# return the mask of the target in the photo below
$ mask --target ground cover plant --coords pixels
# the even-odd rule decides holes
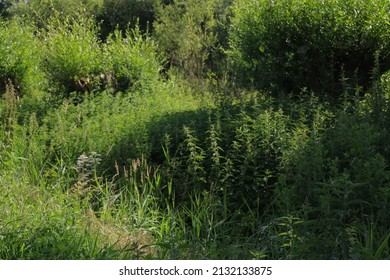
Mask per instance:
[[[0,259],[390,259],[390,213],[390,113],[389,2],[380,0],[361,1],[349,0],[328,1],[266,0],[236,1],[208,0],[199,10],[199,1],[108,1],[85,0],[73,10],[76,1],[11,1],[0,2]],[[129,17],[121,7],[135,7]]]

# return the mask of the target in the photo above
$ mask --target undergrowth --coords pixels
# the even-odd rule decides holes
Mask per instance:
[[[340,74],[339,95],[323,93],[327,90],[313,91],[303,85],[298,91],[273,93],[254,89],[247,85],[244,89],[230,78],[234,69],[224,69],[222,60],[217,68],[225,74],[213,73],[213,58],[225,56],[222,48],[212,56],[218,45],[216,39],[227,35],[212,33],[225,28],[229,12],[225,10],[211,18],[212,11],[230,5],[230,1],[211,1],[205,13],[197,9],[199,18],[189,19],[184,6],[163,6],[158,9],[158,39],[137,29],[118,28],[102,38],[94,19],[58,13],[21,28],[21,17],[12,17],[1,23],[0,96],[0,259],[389,259],[390,171],[389,122],[390,83],[389,72],[381,74],[384,58],[377,55],[370,73],[370,83],[361,88],[347,75]],[[188,20],[195,31],[187,30],[186,36],[207,37],[210,43],[189,51],[183,46],[174,46],[173,51],[166,45],[160,51],[158,41],[166,43],[162,26],[174,24],[168,15],[176,9],[181,11],[181,25]],[[164,56],[177,56],[183,66],[166,63]],[[203,28],[196,25],[203,15],[207,16]],[[195,60],[186,60],[187,55],[194,55]],[[226,21],[216,22],[219,17]]]

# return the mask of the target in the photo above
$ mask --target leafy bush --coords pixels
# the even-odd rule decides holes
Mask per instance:
[[[38,67],[39,55],[39,51],[38,42],[34,35],[35,30],[34,27],[27,23],[22,23],[15,20],[6,22],[1,20],[0,24],[0,93],[5,93],[5,86],[10,79],[19,94],[28,94],[40,89],[44,86],[44,80]]]
[[[305,1],[291,0],[274,1],[268,0],[253,0],[249,1],[236,1],[234,7],[234,16],[230,33],[231,50],[230,57],[238,79],[243,85],[247,83],[264,88],[298,92],[304,87],[317,91],[328,93],[338,93],[341,88],[339,80],[344,76],[352,87],[369,85],[370,73],[374,67],[375,55],[378,55],[384,71],[390,67],[389,56],[390,51],[389,22],[389,13],[390,5],[389,1],[383,0],[362,1],[358,0]]]
[[[159,72],[161,65],[161,61],[158,56],[156,44],[148,37],[141,35],[139,29],[135,28],[134,30],[127,29],[124,35],[118,30],[117,30],[108,36],[107,41],[104,45],[105,64],[109,66],[109,68],[113,70],[118,83],[119,90],[124,91],[130,90],[133,91],[146,91],[159,80]]]
[[[74,0],[32,0],[26,1],[20,0],[12,1],[11,5],[7,11],[13,16],[27,18],[35,23],[39,28],[45,28],[47,24],[49,24],[54,14],[63,18],[70,17],[78,18],[81,15],[87,17],[96,16],[99,12],[101,8],[103,0],[84,0],[80,1]]]
[[[75,18],[82,16],[85,17],[94,17],[97,23],[101,23],[100,28],[101,37],[104,39],[111,33],[117,29],[124,31],[129,27],[134,28],[137,24],[144,31],[151,27],[155,17],[154,6],[157,0],[84,0],[80,1],[76,0],[31,0],[27,1],[18,0],[14,1],[7,1],[4,4],[0,3],[0,11],[4,11],[5,16],[23,17],[33,21],[39,27],[44,29],[54,15],[64,18],[68,17]]]
[[[98,31],[92,18],[79,17],[78,19],[70,18],[54,17],[51,21],[46,30],[42,30],[42,67],[51,83],[51,89],[55,91],[59,90],[66,93],[76,90],[76,81],[83,77],[87,78],[93,74],[97,74],[106,70],[103,65],[101,44],[98,39]]]
[[[60,16],[52,19],[51,24],[47,26],[47,31],[42,31],[44,49],[42,61],[42,66],[52,83],[54,89],[69,93],[73,91],[91,91],[102,88],[97,87],[101,82],[101,75],[111,80],[106,82],[119,91],[144,91],[158,80],[161,62],[158,56],[156,46],[149,37],[141,35],[138,28],[132,30],[128,29],[123,35],[118,29],[109,35],[104,43],[99,40],[98,29],[93,19],[81,17],[77,19],[68,18],[62,21]]]

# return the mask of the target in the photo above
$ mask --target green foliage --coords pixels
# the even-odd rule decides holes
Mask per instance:
[[[386,70],[390,67],[388,54],[390,49],[389,27],[389,2],[385,0],[361,1],[357,0],[307,1],[285,0],[281,1],[259,0],[251,1],[236,1],[234,8],[234,16],[230,34],[231,38],[231,50],[230,57],[233,66],[237,72],[237,79],[243,84],[247,83],[263,88],[278,90],[299,92],[301,88],[307,87],[315,91],[322,91],[326,93],[340,93],[340,87],[339,80],[343,72],[354,87],[361,86],[368,87],[370,76],[370,71],[374,68],[375,54],[379,53],[381,63]]]
[[[81,17],[76,20],[71,18],[64,19],[60,17],[53,17],[46,30],[42,31],[42,67],[52,84],[50,86],[52,90],[68,93],[76,90],[75,84],[80,78],[105,71],[102,61],[102,51],[98,39],[98,32],[93,20],[94,19]]]
[[[9,14],[7,10],[8,10],[8,9],[11,5],[12,4],[11,1],[13,0],[2,0],[0,3],[0,16],[7,18]]]
[[[5,86],[9,80],[13,83],[18,94],[32,94],[43,87],[44,83],[41,72],[38,67],[39,51],[39,47],[38,42],[34,36],[35,28],[29,24],[23,24],[17,20],[7,21],[1,20],[0,25],[0,94],[5,92]]]
[[[389,122],[390,82],[388,68],[388,34],[379,25],[389,16],[380,12],[387,4],[383,1],[280,1],[236,1],[232,28],[230,58],[235,64],[221,73],[224,57],[220,47],[227,47],[227,30],[230,0],[156,2],[148,1],[84,1],[80,14],[69,7],[74,1],[52,1],[27,2],[13,1],[13,17],[1,22],[0,35],[0,96],[0,259],[385,259],[389,259],[390,173]],[[113,25],[113,11],[121,13],[119,27],[98,25],[88,2],[109,8],[110,14],[105,14]],[[257,86],[275,90],[278,94],[242,89],[228,79],[234,73],[243,74]],[[144,22],[156,10],[155,38],[141,32]],[[160,76],[162,62],[160,49],[168,56],[176,74]],[[361,74],[371,77],[370,87],[361,87]],[[334,90],[343,93],[336,98],[323,95]],[[308,86],[290,97],[284,93]],[[136,16],[141,14],[140,27],[134,27]],[[26,7],[23,22],[16,11],[22,12],[22,7]],[[40,28],[27,24],[29,16]],[[42,18],[33,12],[42,9]],[[362,58],[362,50],[369,56]],[[315,75],[318,79],[308,83]]]
[[[173,111],[183,111],[197,108],[201,104],[195,99],[190,97],[185,93],[176,92],[172,96],[172,87],[161,84],[155,95],[142,95],[134,93],[130,95],[118,93],[115,97],[107,90],[97,97],[85,95],[83,102],[77,105],[73,104],[72,100],[66,100],[63,104],[46,116],[42,129],[50,132],[46,140],[49,144],[46,148],[46,155],[54,163],[57,158],[62,160],[69,171],[73,166],[80,154],[96,152],[102,155],[102,162],[98,172],[107,172],[114,175],[115,169],[115,164],[125,165],[135,158],[143,156],[149,157],[151,149],[149,137],[149,123],[163,115]],[[187,105],[183,105],[184,100],[188,101]]]
[[[124,91],[138,91],[142,93],[150,91],[151,87],[156,84],[159,78],[159,71],[161,66],[161,62],[158,56],[156,44],[148,37],[141,35],[139,29],[137,28],[131,30],[129,28],[123,36],[121,31],[117,30],[108,37],[107,41],[104,45],[105,64],[108,68],[113,70],[118,84],[119,90]]]
[[[184,71],[186,77],[190,79],[197,77],[202,77],[211,65],[211,59],[213,54],[217,51],[219,46],[217,32],[222,26],[225,14],[225,1],[219,0],[202,1],[196,0],[187,1],[179,0],[156,6],[156,20],[154,23],[154,36],[158,42],[162,50],[167,56],[169,60],[169,67],[173,66],[178,67]]]
[[[155,18],[155,6],[156,0],[84,0],[80,1],[74,0],[31,0],[27,1],[17,0],[0,3],[0,12],[6,17],[20,17],[28,19],[36,24],[39,28],[46,28],[54,14],[62,18],[79,18],[80,16],[89,18],[92,17],[96,19],[96,23],[101,23],[100,28],[101,37],[104,39],[111,33],[117,29],[124,31],[129,27],[133,28],[139,26],[142,31],[146,31],[150,29]]]
[[[50,24],[51,19],[55,13],[56,14],[63,18],[77,18],[81,16],[87,17],[96,16],[99,12],[103,4],[103,0],[84,0],[80,1],[74,0],[31,0],[27,1],[21,0],[14,0],[8,10],[12,16],[26,18],[34,22],[38,27],[45,28],[47,24]]]
[[[382,75],[381,80],[382,85],[384,89],[384,92],[387,94],[385,95],[389,94],[390,90],[390,71],[388,71]]]
[[[276,188],[276,204],[282,212],[292,213],[304,222],[297,229],[298,236],[303,242],[294,250],[294,254],[301,256],[307,254],[312,258],[345,259],[354,258],[358,255],[362,258],[373,258],[376,243],[365,256],[357,251],[361,250],[362,243],[371,241],[362,241],[360,236],[365,230],[366,219],[369,219],[380,228],[389,228],[386,221],[389,197],[388,190],[389,180],[387,154],[384,150],[383,142],[387,134],[387,128],[381,128],[374,124],[376,116],[366,111],[364,117],[356,113],[347,113],[342,109],[334,118],[331,113],[326,115],[332,119],[331,122],[324,120],[314,122],[312,130],[300,129],[292,146],[284,152],[281,170]],[[387,114],[380,111],[381,119]],[[354,106],[361,106],[360,102],[355,102]],[[322,254],[310,254],[316,251]],[[387,234],[382,229],[380,234]],[[324,116],[324,108],[320,114]],[[382,258],[388,256],[383,253]]]
[[[60,17],[52,18],[51,24],[47,26],[47,31],[42,31],[44,51],[42,55],[42,66],[52,83],[51,88],[58,92],[63,92],[68,94],[73,91],[81,92],[99,90],[102,82],[109,84],[116,91],[147,91],[158,79],[158,73],[161,63],[157,55],[155,44],[146,36],[141,35],[138,29],[132,30],[128,29],[124,35],[118,30],[109,35],[105,43],[100,42],[98,31],[93,19],[81,17],[77,19],[68,18],[64,20]],[[101,81],[101,75],[108,76],[109,81]]]
[[[115,31],[117,29],[124,31],[129,27],[133,28],[139,26],[141,30],[146,31],[151,27],[155,17],[155,10],[154,4],[158,1],[154,0],[103,0],[102,8],[101,12],[97,17],[98,21],[103,21],[102,28],[102,34],[104,38],[110,33]]]
[[[6,89],[4,94],[5,100],[5,108],[1,108],[2,110],[0,115],[1,117],[1,124],[3,124],[4,136],[4,140],[7,144],[7,142],[12,141],[17,122],[17,106],[18,96],[12,81],[9,80],[6,86]]]

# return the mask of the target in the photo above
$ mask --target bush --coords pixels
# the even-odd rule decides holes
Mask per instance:
[[[303,87],[327,93],[339,93],[341,89],[339,81],[343,74],[352,86],[368,86],[376,55],[378,55],[384,71],[390,67],[390,56],[389,16],[390,2],[386,0],[373,0],[369,1],[351,0],[310,1],[290,0],[273,1],[269,0],[258,0],[244,1],[240,0],[235,2],[230,38],[231,47],[230,58],[237,75],[237,79],[244,85],[248,83],[257,87],[283,90],[287,92],[292,92],[300,91]]]
[[[124,35],[118,30],[108,36],[105,46],[104,44],[105,65],[109,65],[109,69],[113,69],[118,85],[118,89],[122,91],[132,90],[135,91],[147,91],[159,78],[159,71],[161,66],[161,62],[157,53],[157,48],[154,42],[149,37],[141,35],[139,29],[137,28],[133,30],[127,29]]]
[[[44,80],[41,73],[37,67],[39,59],[39,55],[38,42],[34,36],[35,28],[26,23],[21,23],[16,20],[13,20],[8,22],[0,21],[0,28],[0,94],[5,92],[5,86],[10,79],[19,94],[27,94],[39,89],[44,85]]]
[[[110,34],[104,43],[99,40],[98,28],[92,18],[69,18],[55,17],[47,27],[47,31],[42,31],[43,43],[42,67],[52,83],[52,92],[63,92],[69,95],[72,91],[87,92],[103,90],[102,82],[116,91],[144,91],[150,89],[151,85],[159,79],[159,73],[161,62],[158,56],[156,46],[149,37],[141,35],[138,28],[132,30],[128,29],[124,32],[117,30]]]
[[[98,74],[105,71],[102,58],[103,57],[100,43],[98,39],[98,31],[92,18],[85,18],[81,16],[76,19],[57,17],[51,19],[46,31],[42,31],[43,44],[42,49],[42,67],[48,78],[51,82],[51,90],[57,92],[59,91],[67,93],[77,90],[76,82],[83,77],[87,78],[93,74]]]
[[[80,1],[76,0],[31,0],[27,1],[17,0],[12,2],[8,10],[8,11],[12,16],[28,18],[28,19],[33,21],[38,27],[45,28],[49,23],[54,14],[63,17],[77,17],[81,15],[87,17],[96,16],[100,11],[103,0],[84,0]]]
[[[156,0],[84,0],[80,1],[76,0],[33,0],[25,1],[17,0],[15,1],[6,1],[4,4],[0,3],[0,14],[4,12],[4,16],[11,16],[22,17],[30,19],[40,28],[46,28],[46,25],[50,24],[51,18],[54,14],[63,18],[67,17],[76,18],[80,16],[88,17],[94,17],[97,23],[102,23],[100,24],[102,39],[104,39],[116,29],[123,31],[130,26],[132,28],[139,24],[141,30],[145,31],[152,26],[155,16],[155,6]]]

